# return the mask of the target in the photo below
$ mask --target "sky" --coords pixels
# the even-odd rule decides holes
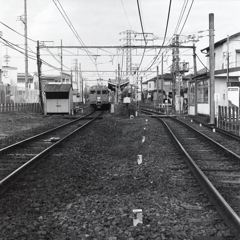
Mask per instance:
[[[60,48],[40,48],[40,55],[44,62],[42,66],[42,74],[47,75],[60,74],[62,56],[63,71],[70,74],[76,64],[81,71],[83,78],[92,83],[99,78],[105,79],[116,78],[118,66],[125,71],[126,61],[126,50],[123,51],[120,47],[126,44],[126,31],[131,30],[131,45],[144,45],[142,32],[149,33],[147,46],[162,45],[164,36],[167,28],[166,39],[164,45],[169,46],[172,37],[176,34],[180,34],[180,41],[186,40],[188,35],[199,36],[199,41],[195,42],[197,55],[197,70],[202,69],[207,63],[206,57],[200,50],[209,46],[208,30],[209,26],[209,14],[214,13],[215,42],[239,32],[240,13],[239,15],[240,4],[239,0],[154,0],[53,0],[26,0],[27,7],[28,52],[30,57],[28,61],[28,72],[32,74],[37,71],[36,56],[37,41],[43,42],[47,46],[83,46],[115,46],[119,48],[89,48],[85,49],[65,48],[61,52]],[[17,67],[20,74],[25,72],[25,56],[18,51],[24,52],[24,24],[19,17],[24,15],[24,0],[0,0],[1,5],[0,12],[0,29],[2,33],[1,44],[2,65]],[[154,57],[159,53],[159,49],[147,49],[132,50],[132,67],[139,67],[139,76],[148,79],[155,76],[157,67],[165,73],[169,71],[172,60],[172,53],[171,48],[162,49],[163,56],[163,70],[160,56],[153,62]],[[192,49],[180,49],[180,61],[189,62],[190,72],[193,68]],[[6,46],[6,42],[11,42],[19,51]],[[65,18],[69,19],[74,29],[74,33],[70,26],[61,14],[65,14]],[[192,46],[193,42],[182,43],[183,46]],[[9,62],[5,62],[5,54],[10,57]],[[169,20],[167,25],[168,13]]]

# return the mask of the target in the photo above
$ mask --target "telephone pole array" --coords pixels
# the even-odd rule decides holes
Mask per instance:
[[[183,110],[182,107],[183,107],[182,100],[183,100],[181,90],[183,88],[183,84],[182,77],[184,73],[189,71],[189,63],[187,62],[180,62],[179,51],[180,46],[179,35],[177,34],[173,39],[172,45],[173,47],[172,53],[173,57],[172,71],[173,77],[173,84],[172,88],[173,96],[173,107],[175,112],[179,112],[179,114],[181,114]],[[194,48],[194,47],[195,46],[191,47]]]
[[[172,50],[172,56],[173,54],[172,63],[172,70],[173,78],[172,93],[173,105],[174,111],[180,110],[179,100],[180,96],[180,83],[179,62],[180,58],[179,57],[179,35],[177,35],[173,38],[172,45],[174,46]]]

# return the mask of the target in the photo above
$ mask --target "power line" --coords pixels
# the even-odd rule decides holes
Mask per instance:
[[[142,19],[140,10],[139,1],[137,0],[137,3],[139,16],[141,27],[142,32],[145,43],[146,44],[147,44],[144,32],[143,27]]]
[[[139,1],[137,0],[137,2],[139,17],[141,26],[143,38],[144,38],[145,44],[144,50],[142,56],[140,63],[138,67],[139,70],[141,65],[145,54],[147,43],[144,32],[142,20],[141,13],[139,5]]]
[[[22,48],[16,44],[13,43],[1,37],[0,38],[4,41],[0,41],[3,44],[8,47],[9,47],[14,50],[20,53],[24,56],[26,56],[25,51],[24,53],[24,48]],[[50,64],[44,60],[41,59],[41,60],[43,64],[56,70],[60,70],[60,68],[58,68]],[[27,57],[32,60],[36,61],[37,60],[36,55],[36,53],[32,51],[31,51],[34,55],[35,56],[31,55],[28,54]]]
[[[18,32],[12,28],[0,21],[0,23],[14,32],[23,37],[26,37],[24,35]],[[36,43],[37,41],[34,40],[28,37],[27,38],[27,39]]]
[[[68,25],[75,36],[82,46],[86,46],[85,45],[79,35],[71,22],[71,21],[68,17],[64,9],[59,1],[60,0],[52,0],[63,17],[65,21]],[[84,49],[95,66],[96,70],[98,70],[96,63],[95,63],[92,55],[87,48],[84,48]],[[59,6],[58,6],[56,2],[58,2]]]
[[[121,1],[121,3],[125,13],[127,20],[131,30],[132,30],[131,23],[130,25],[129,19],[126,12],[124,5],[122,0]]]
[[[185,0],[181,11],[177,25],[174,33],[175,35],[180,25],[183,18],[184,14],[185,13],[188,2],[188,0],[187,1]],[[187,20],[193,4],[194,0],[192,0],[192,2],[190,6],[186,17],[183,25],[179,34],[181,34],[182,31],[185,25]],[[159,56],[161,49],[160,50],[158,54],[155,58],[153,63],[152,64],[147,70],[152,67],[152,66],[155,62]],[[170,42],[173,38],[173,37],[169,40],[168,45]],[[167,54],[169,50],[167,50],[166,53]],[[165,38],[164,36],[164,40],[165,42]],[[165,32],[166,34],[166,31]]]
[[[172,0],[170,0],[169,4],[168,13],[166,26],[165,31],[163,42],[162,44],[162,48],[160,48],[160,49],[152,64],[151,63],[150,67],[148,67],[146,71],[150,69],[156,61],[159,56],[162,49],[164,45],[166,38],[166,36],[168,28],[169,21],[171,9],[171,6]]]
[[[185,25],[187,20],[192,7],[194,0],[192,0],[192,3],[191,4],[188,12],[185,20],[181,30],[179,34],[180,35]]]
[[[208,70],[210,70],[205,66],[207,65],[204,65],[198,55],[196,53],[196,55],[198,59],[204,67]]]
[[[181,22],[185,11],[188,3],[188,0],[184,0],[184,1],[180,15],[178,21],[176,28],[174,32],[174,34],[176,34]]]

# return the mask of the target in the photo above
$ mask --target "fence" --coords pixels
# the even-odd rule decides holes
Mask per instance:
[[[39,103],[7,103],[5,104],[0,104],[0,112],[18,112],[22,111],[37,112],[41,112],[41,108]]]
[[[240,135],[240,125],[239,112],[239,108],[237,107],[227,107],[219,106],[218,109],[218,127],[224,130],[232,132],[235,134]]]

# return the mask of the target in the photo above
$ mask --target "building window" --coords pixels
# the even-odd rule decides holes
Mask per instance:
[[[197,87],[197,95],[198,103],[208,103],[208,80],[206,80],[198,82]]]

